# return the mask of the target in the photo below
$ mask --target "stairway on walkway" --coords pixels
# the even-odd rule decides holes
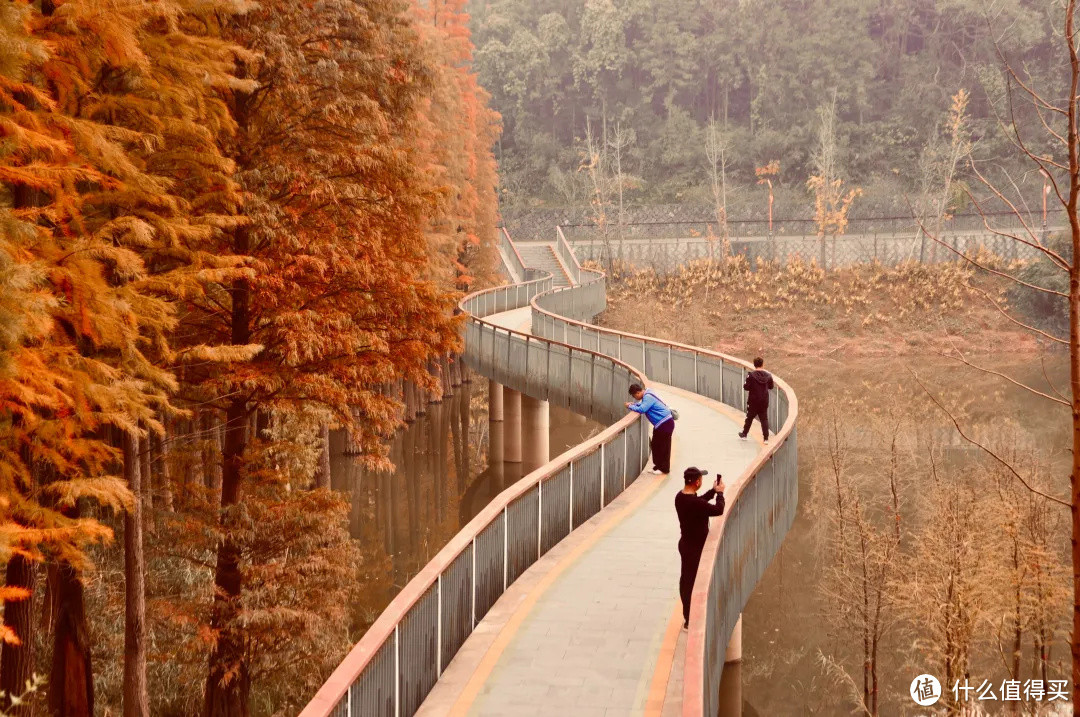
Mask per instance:
[[[548,244],[534,244],[516,243],[521,258],[526,267],[541,269],[552,273],[554,286],[570,286],[571,281],[562,263],[556,254],[552,245]]]

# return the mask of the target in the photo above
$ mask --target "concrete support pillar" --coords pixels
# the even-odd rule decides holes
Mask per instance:
[[[489,421],[504,421],[503,394],[503,389],[502,385],[492,380],[489,380]]]
[[[522,462],[521,421],[521,393],[503,386],[502,392],[503,406],[504,452],[505,462],[516,463]]]
[[[742,711],[741,680],[742,640],[742,619],[741,614],[727,647],[719,692],[718,716],[723,717],[741,717]]]
[[[522,436],[523,472],[527,474],[550,461],[549,438],[550,418],[548,402],[536,399],[523,394],[521,400],[522,424]]]
[[[505,446],[504,441],[504,421],[489,421],[489,428],[490,434],[489,447],[488,468],[495,481],[499,486],[503,486],[504,476]],[[501,386],[499,392],[501,398]]]

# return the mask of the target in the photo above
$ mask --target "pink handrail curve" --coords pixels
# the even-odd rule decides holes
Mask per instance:
[[[705,648],[706,612],[716,559],[726,526],[726,522],[743,490],[787,440],[793,431],[798,415],[798,399],[790,385],[775,375],[773,380],[788,399],[788,414],[785,422],[770,443],[740,475],[728,497],[728,509],[709,534],[699,562],[700,567],[692,591],[690,618],[685,654],[682,712],[685,717],[699,717],[704,714]],[[753,367],[749,362],[726,354],[676,342],[610,329],[563,317],[540,307],[537,302],[544,297],[565,290],[570,287],[560,287],[534,297],[530,302],[532,310],[570,324],[597,332],[679,349],[737,364],[752,371]],[[601,280],[603,272],[590,269],[581,270],[596,275],[590,282]]]
[[[504,237],[511,247],[517,259],[520,266],[525,267],[524,262],[516,245],[511,238],[505,227],[501,227],[501,231]],[[463,298],[463,302],[473,296],[475,294],[471,294]],[[524,284],[530,282],[520,282]],[[484,292],[475,292],[477,294]]]
[[[329,717],[336,706],[407,613],[425,594],[438,578],[487,526],[501,514],[504,508],[537,484],[553,477],[572,462],[591,453],[639,420],[637,414],[629,414],[595,436],[575,446],[523,477],[498,495],[453,537],[407,584],[385,609],[324,683],[316,694],[300,713],[299,717]],[[471,320],[500,332],[521,337],[526,341],[538,341],[563,347],[570,351],[597,355],[609,360],[645,381],[645,376],[635,368],[610,356],[553,340],[539,338],[530,334],[498,326],[481,318],[470,315]],[[551,273],[544,271],[547,276],[521,283],[494,287],[469,294],[459,302],[459,309],[466,313],[465,304],[480,296],[551,279]]]

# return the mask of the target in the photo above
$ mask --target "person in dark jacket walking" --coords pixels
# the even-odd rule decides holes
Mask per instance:
[[[636,401],[625,403],[626,408],[637,413],[644,414],[653,426],[653,433],[650,443],[654,466],[651,472],[656,475],[670,473],[670,462],[671,444],[675,421],[671,409],[650,389],[644,389],[638,383],[630,384],[629,393]]]
[[[754,361],[755,370],[748,373],[744,383],[744,388],[748,393],[746,416],[743,429],[739,436],[741,438],[746,438],[755,417],[759,418],[765,443],[768,444],[769,436],[769,425],[768,412],[770,396],[769,392],[775,387],[772,375],[767,371],[763,369],[764,361],[761,357],[756,357]]]
[[[684,487],[675,497],[675,506],[680,524],[681,535],[678,546],[681,559],[680,592],[683,607],[684,629],[688,627],[689,612],[693,586],[696,579],[701,554],[708,534],[710,517],[722,515],[725,507],[724,488],[722,477],[718,474],[712,488],[700,496],[696,495],[702,484],[702,476],[708,474],[707,470],[690,467],[684,471]],[[715,503],[710,502],[715,497]]]

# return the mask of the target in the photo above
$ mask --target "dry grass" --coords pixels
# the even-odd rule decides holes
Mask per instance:
[[[1007,282],[958,264],[927,265],[912,261],[892,268],[873,263],[826,273],[815,264],[795,261],[783,266],[762,261],[752,269],[741,256],[723,262],[700,259],[664,276],[651,269],[615,266],[609,285],[609,308],[601,320],[608,325],[744,355],[767,351],[773,355],[818,356],[841,352],[845,356],[892,356],[916,353],[947,353],[956,348],[975,354],[1003,350],[1036,354],[1044,350],[1034,336],[1007,321],[980,291],[985,291],[1004,305]]]

